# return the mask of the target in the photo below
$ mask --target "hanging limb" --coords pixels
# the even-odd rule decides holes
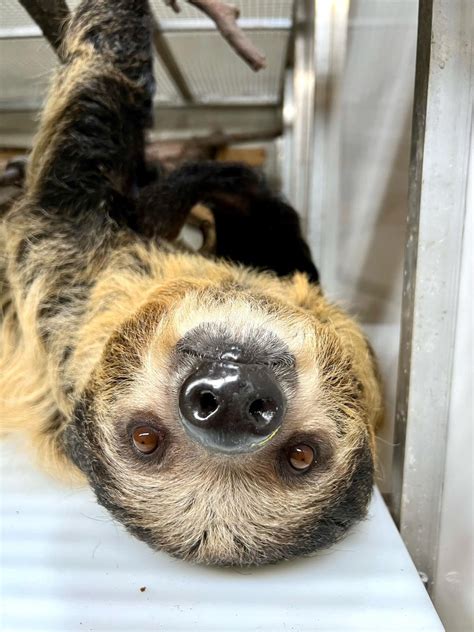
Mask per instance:
[[[39,27],[48,41],[61,59],[60,47],[63,37],[63,26],[69,16],[69,10],[65,0],[19,0],[20,3]]]

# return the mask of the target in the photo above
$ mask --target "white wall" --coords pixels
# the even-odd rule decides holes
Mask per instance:
[[[402,274],[408,190],[408,177],[416,47],[418,0],[352,0],[350,10],[346,69],[342,81],[342,135],[338,247],[339,253],[335,287],[336,295],[359,319],[369,335],[378,357],[385,385],[386,422],[378,440],[379,468],[379,485],[382,491],[390,491],[393,431],[400,325]]]

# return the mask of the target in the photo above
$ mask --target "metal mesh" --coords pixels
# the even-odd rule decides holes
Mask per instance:
[[[233,0],[230,3],[239,8],[241,17],[245,19],[260,19],[264,20],[281,19],[291,19],[294,1],[292,0]],[[166,5],[165,0],[151,0],[151,5],[154,10],[157,17],[160,21],[175,20],[188,20],[205,19],[203,13],[191,6],[184,0],[180,0],[179,4],[181,11],[176,14],[170,7]],[[80,0],[68,0],[69,7],[73,8],[79,4]],[[6,0],[12,5],[14,0]]]
[[[20,27],[26,27],[35,26],[35,24],[26,11],[17,0],[0,0],[0,29],[12,29]]]
[[[57,57],[47,42],[41,38],[29,38],[25,39],[18,39],[0,40],[0,105],[16,109],[39,107],[43,101],[54,70],[57,64]],[[159,60],[155,56],[154,63],[154,70],[158,88],[155,99],[156,103],[166,103],[175,104],[179,103],[180,99],[166,71]]]
[[[28,107],[32,104],[40,104],[44,96],[50,81],[52,71],[57,61],[56,55],[45,40],[41,38],[23,39],[0,40],[0,103],[9,105],[14,108]]]
[[[290,19],[292,14],[293,0],[230,0],[232,4],[240,9],[240,14],[242,18],[262,19]],[[151,3],[156,13],[157,17],[161,20],[182,19],[203,19],[203,13],[189,5],[184,0],[180,0],[179,4],[181,9],[180,13],[176,14],[170,7],[166,5],[164,0],[152,0]]]
[[[168,35],[168,41],[177,61],[196,100],[204,103],[233,102],[273,103],[279,101],[281,80],[285,62],[288,39],[288,32],[264,32],[253,31],[251,35],[253,42],[267,55],[267,68],[257,73],[253,72],[234,52],[217,32],[199,33],[173,34]]]
[[[168,73],[159,59],[155,54],[154,57],[154,73],[157,87],[154,99],[155,103],[160,103],[179,104],[181,100],[173,82],[170,78]]]
[[[288,30],[252,30],[250,35],[255,44],[267,55],[267,68],[259,73],[253,73],[236,55],[218,33],[212,30],[214,26],[202,13],[181,0],[181,12],[177,15],[166,5],[164,0],[152,0],[152,5],[159,20],[164,24],[173,22],[175,28],[189,28],[192,23],[211,26],[209,31],[179,30],[165,35],[176,58],[178,64],[196,100],[202,103],[273,103],[278,102],[288,42]],[[42,37],[24,37],[41,33],[38,28],[17,0],[0,0],[0,33],[5,39],[0,39],[0,104],[9,107],[38,107],[41,103],[53,69],[57,62],[55,55]],[[292,14],[293,0],[233,0],[240,10],[242,19],[264,20],[267,29],[272,20],[290,20]],[[171,78],[159,59],[155,57],[155,71],[158,87],[156,97],[156,103],[180,104],[180,97]],[[72,10],[79,4],[80,0],[68,0],[68,4]]]
[[[276,20],[291,19],[294,0],[235,0],[231,3],[240,9],[241,18],[248,19]],[[0,28],[5,29],[29,26],[35,26],[33,21],[17,0],[0,0]],[[170,7],[166,5],[164,0],[152,0],[151,4],[159,20],[205,20],[203,13],[181,0],[180,5],[181,11],[177,14]],[[68,0],[68,5],[72,10],[79,4],[81,0]]]

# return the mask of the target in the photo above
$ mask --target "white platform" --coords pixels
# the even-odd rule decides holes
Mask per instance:
[[[65,489],[36,470],[13,442],[9,440],[1,444],[1,509],[2,521],[0,594],[2,598],[1,630],[89,631],[104,630],[139,632],[143,630],[223,632],[359,630],[366,631],[439,631],[443,628],[378,492],[374,496],[369,519],[359,526],[341,543],[315,557],[253,570],[229,570],[194,566],[151,551],[148,547],[130,536],[97,505],[91,492]]]

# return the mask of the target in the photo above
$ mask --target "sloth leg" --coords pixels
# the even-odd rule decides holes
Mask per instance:
[[[295,210],[281,198],[271,192],[262,176],[255,171],[240,163],[224,163],[203,161],[184,165],[159,182],[143,189],[138,199],[136,222],[138,230],[147,236],[160,235],[172,240],[176,238],[191,208],[199,202],[210,208],[215,217],[216,240],[215,255],[256,268],[271,270],[282,276],[298,271],[307,273],[311,281],[317,283],[319,279],[318,272],[312,260],[309,248],[302,236],[299,218]]]

